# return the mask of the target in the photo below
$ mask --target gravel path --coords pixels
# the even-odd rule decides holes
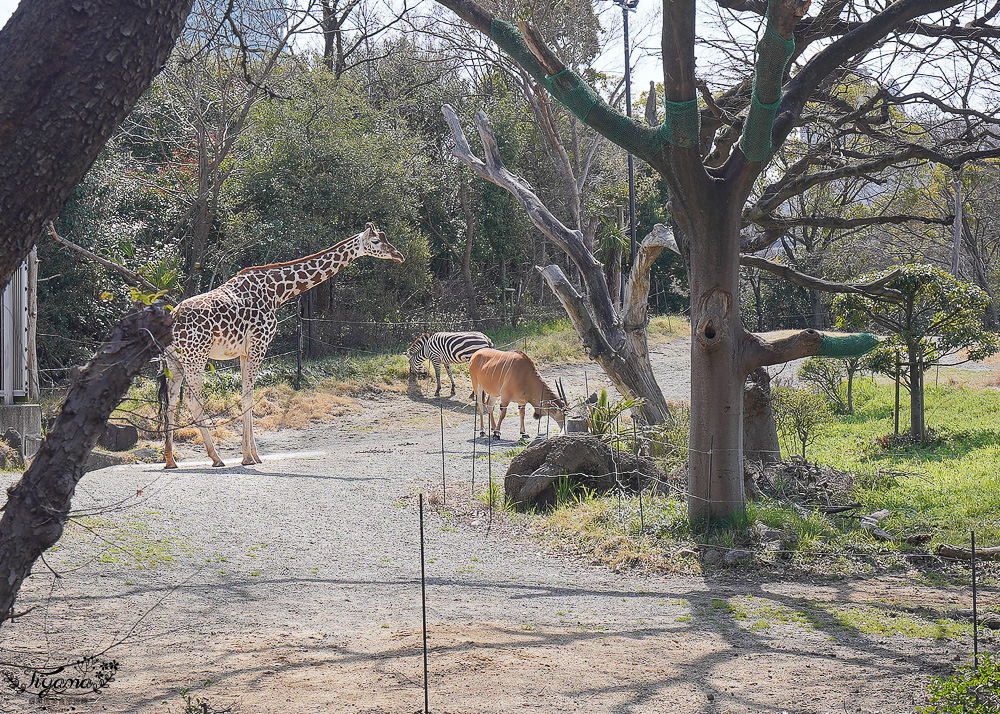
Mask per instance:
[[[37,608],[1,631],[0,659],[9,662],[58,662],[115,645],[105,656],[120,661],[119,678],[96,699],[37,700],[4,692],[0,711],[184,712],[183,692],[208,702],[210,712],[412,712],[422,710],[417,491],[440,494],[440,416],[444,414],[450,498],[467,491],[471,464],[472,410],[459,399],[433,400],[414,393],[362,401],[357,412],[317,428],[260,435],[261,466],[211,469],[199,449],[174,472],[155,465],[115,467],[86,475],[74,504],[81,514],[46,562],[63,576],[56,580],[41,562],[24,589],[17,608]],[[965,644],[947,640],[871,636],[847,627],[830,632],[810,625],[804,602],[875,602],[887,592],[900,601],[956,606],[965,595],[896,578],[816,584],[619,574],[541,549],[500,518],[487,536],[485,514],[466,507],[457,513],[428,507],[426,519],[431,712],[911,712],[927,674],[945,671]],[[781,613],[762,626],[735,617],[726,604],[739,596]],[[583,394],[583,368],[561,367],[546,376],[562,375],[577,394]],[[673,359],[687,350],[675,344],[661,356]],[[476,476],[481,484],[488,464],[480,458]],[[684,398],[668,379],[668,398]],[[231,442],[226,463],[239,463]]]

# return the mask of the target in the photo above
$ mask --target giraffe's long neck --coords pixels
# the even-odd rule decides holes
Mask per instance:
[[[247,269],[241,272],[264,272],[269,282],[273,287],[277,305],[281,304],[330,278],[354,260],[364,254],[361,234],[345,240],[322,252],[291,262]]]

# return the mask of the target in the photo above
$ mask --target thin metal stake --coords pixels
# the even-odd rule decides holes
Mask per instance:
[[[644,531],[644,520],[643,497],[642,499],[643,489],[640,483],[640,488],[638,493],[639,499],[640,525],[640,536]]]
[[[489,506],[488,523],[486,534],[489,535],[491,530],[493,515],[493,490],[492,467],[492,435],[491,433],[488,443],[488,502]]]
[[[978,656],[979,652],[978,639],[978,612],[976,555],[975,534],[974,529],[971,533],[971,552],[972,584],[973,606],[973,630],[974,652],[974,667],[978,672]]]
[[[473,424],[474,428],[473,433],[472,468],[471,477],[471,497],[475,498],[475,477],[476,455],[476,450],[478,433],[477,429],[478,403],[478,397],[477,400],[477,406],[473,413]]]
[[[446,467],[445,460],[445,445],[444,426],[443,405],[439,405],[440,413],[441,437],[442,478],[442,506],[446,506],[446,476],[445,471]]]
[[[706,526],[706,536],[707,536],[710,526],[712,514],[712,507],[713,503],[712,496],[712,489],[714,477],[713,468],[714,470],[714,434],[712,434],[710,440],[709,463],[709,493]]]
[[[422,619],[423,651],[424,695],[424,714],[429,714],[428,656],[427,635],[426,592],[425,565],[423,502],[423,493],[419,493],[420,551]]]

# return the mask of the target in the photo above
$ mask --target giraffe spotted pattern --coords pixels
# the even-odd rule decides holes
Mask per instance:
[[[241,358],[243,435],[242,449],[244,466],[260,462],[253,434],[252,405],[255,379],[268,347],[276,333],[278,307],[293,297],[325,281],[357,258],[365,255],[401,262],[405,259],[385,238],[385,234],[369,222],[364,231],[324,251],[296,261],[246,268],[220,287],[182,301],[175,310],[172,343],[166,353],[169,370],[166,434],[164,453],[166,468],[177,468],[173,452],[173,409],[178,405],[182,383],[187,382],[193,420],[199,429],[214,466],[224,466],[205,423],[202,392],[205,367],[209,359],[225,360]]]

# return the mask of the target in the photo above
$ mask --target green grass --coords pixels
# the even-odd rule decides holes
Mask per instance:
[[[809,450],[809,460],[860,475],[855,495],[870,512],[886,508],[893,514],[880,525],[890,532],[912,533],[921,531],[934,533],[936,542],[967,543],[970,529],[976,529],[977,543],[985,547],[1000,544],[1000,392],[957,386],[927,387],[925,423],[936,432],[940,440],[928,446],[890,449],[878,445],[877,439],[893,432],[893,396],[891,386],[865,380],[856,386],[855,415],[840,417],[826,428]],[[908,427],[908,409],[905,397],[901,406],[901,431]],[[887,479],[884,472],[894,472]]]
[[[926,421],[938,437],[932,444],[893,449],[878,441],[893,431],[892,386],[865,379],[855,386],[855,414],[836,417],[809,448],[808,460],[853,474],[855,486],[845,498],[861,502],[865,514],[887,508],[892,514],[879,523],[884,530],[901,536],[930,533],[930,543],[919,546],[877,540],[859,528],[858,519],[828,516],[808,507],[796,508],[786,501],[767,499],[749,502],[745,518],[733,528],[694,526],[687,519],[686,504],[676,497],[645,497],[641,516],[637,497],[566,498],[552,511],[538,515],[534,525],[549,537],[567,540],[594,559],[615,568],[633,565],[661,570],[698,572],[704,552],[713,549],[723,553],[735,548],[749,550],[754,558],[746,566],[756,571],[797,572],[813,575],[839,575],[911,570],[910,553],[931,551],[939,542],[967,545],[972,528],[981,547],[1000,545],[1000,392],[954,385],[928,387]],[[967,571],[960,566],[949,572],[944,581],[967,580]],[[996,565],[983,564],[986,578],[996,577]],[[901,430],[908,425],[908,410],[904,399]],[[780,537],[764,537],[766,529],[780,532]],[[668,471],[673,462],[662,460]]]

